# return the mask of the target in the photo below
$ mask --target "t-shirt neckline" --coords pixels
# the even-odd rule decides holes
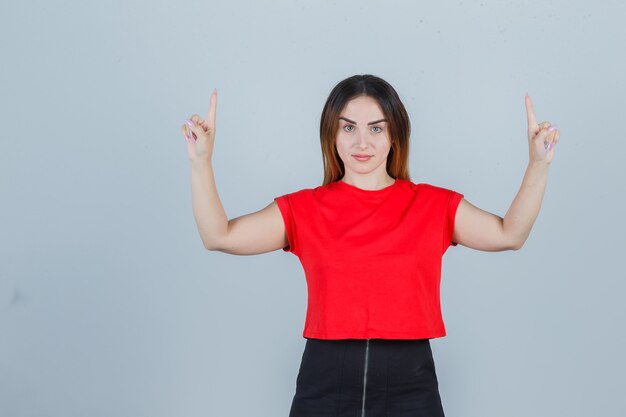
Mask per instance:
[[[394,183],[391,184],[383,188],[375,190],[370,190],[362,189],[353,185],[347,183],[341,180],[337,180],[337,184],[347,189],[350,189],[357,192],[369,194],[373,194],[385,192],[390,190],[394,187],[399,184],[399,178],[395,178]]]

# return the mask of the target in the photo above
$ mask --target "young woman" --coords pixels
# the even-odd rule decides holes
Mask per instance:
[[[258,254],[280,249],[298,256],[305,270],[308,292],[308,304],[303,336],[306,340],[289,417],[330,416],[444,416],[429,338],[444,337],[446,333],[440,310],[439,289],[442,257],[449,246],[461,245],[483,251],[517,250],[525,243],[539,211],[559,131],[547,122],[537,124],[530,97],[525,97],[528,126],[529,162],[521,187],[504,218],[475,207],[458,192],[426,183],[412,183],[408,170],[410,122],[404,106],[394,88],[381,78],[371,75],[355,75],[340,82],[330,93],[321,116],[320,133],[324,170],[323,185],[279,196],[262,210],[228,220],[218,196],[211,163],[216,127],[217,90],[213,92],[207,119],[194,115],[181,128],[188,142],[194,215],[203,243],[207,249],[240,255]]]

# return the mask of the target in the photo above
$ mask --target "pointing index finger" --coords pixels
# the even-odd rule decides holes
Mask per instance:
[[[217,95],[217,90],[215,87],[212,93],[210,100],[210,104],[207,116],[207,122],[211,124],[214,128],[216,121],[216,117]]]
[[[532,102],[530,96],[526,93],[525,100],[525,104],[527,115],[528,126],[529,130],[531,130],[535,131],[538,128],[535,115]]]

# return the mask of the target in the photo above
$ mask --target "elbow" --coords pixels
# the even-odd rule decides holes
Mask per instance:
[[[214,233],[209,235],[210,234],[200,234],[203,244],[206,249],[210,251],[223,251],[226,246],[226,238],[228,231],[224,234],[218,234]]]
[[[511,250],[516,251],[517,251],[522,248],[525,242],[526,241],[521,240],[513,243],[510,247]]]
[[[203,242],[205,249],[209,251],[223,251],[223,246],[214,241],[208,242],[204,241],[206,242]]]
[[[203,238],[202,240],[204,248],[209,251],[220,251],[222,247],[219,243],[219,242],[214,239]]]
[[[528,237],[528,233],[527,235],[507,233],[505,232],[503,235],[503,240],[505,243],[505,247],[509,250],[517,251],[522,248],[525,242]]]
[[[215,251],[218,249],[214,246],[211,246],[206,243],[204,243],[204,248],[209,251]]]

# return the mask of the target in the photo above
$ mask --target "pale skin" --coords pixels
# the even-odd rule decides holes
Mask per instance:
[[[288,245],[283,219],[275,200],[259,211],[228,219],[218,195],[211,162],[216,129],[217,90],[211,96],[209,109],[205,120],[195,113],[192,117],[193,127],[184,124],[181,129],[186,138],[188,127],[197,140],[188,140],[188,154],[191,165],[192,204],[197,226],[205,248],[235,255],[254,255],[278,250]],[[474,249],[489,252],[520,249],[526,241],[539,212],[547,180],[549,168],[554,156],[554,146],[559,141],[559,129],[550,129],[550,122],[537,123],[531,99],[527,94],[525,100],[528,128],[529,162],[520,188],[504,218],[479,208],[463,198],[457,209],[452,240],[458,244]],[[386,160],[391,144],[387,131],[387,122],[379,122],[384,116],[377,102],[369,97],[359,97],[350,101],[341,113],[340,127],[336,140],[337,149],[345,168],[345,176],[340,180],[363,189],[376,190],[392,184],[394,180],[386,171]],[[373,155],[368,161],[360,161],[355,158],[355,154]],[[546,152],[544,141],[552,145]]]

